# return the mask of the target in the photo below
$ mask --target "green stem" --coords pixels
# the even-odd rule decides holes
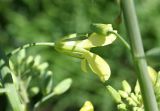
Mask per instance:
[[[49,46],[54,47],[55,43],[51,42],[42,42],[38,43],[29,43],[22,46],[18,48],[7,54],[8,57],[10,57],[21,50],[24,49],[34,46]]]
[[[143,98],[144,108],[145,106],[145,111],[158,111],[158,109],[156,99],[154,93],[153,87],[151,82],[151,78],[150,80],[147,68],[147,64],[146,61],[144,57],[145,56],[143,46],[141,37],[140,33],[137,19],[135,9],[133,0],[121,0],[121,9],[122,7],[125,22],[126,28],[128,32],[131,45],[131,49],[133,58],[137,71],[137,76],[140,84],[141,92]]]
[[[55,96],[55,93],[54,92],[44,97],[34,105],[34,111],[36,111],[39,107],[40,105],[44,103],[48,100],[54,96]]]
[[[131,49],[130,46],[123,37],[122,37],[117,33],[113,31],[108,31],[111,33],[117,36],[117,37],[125,46],[129,51]]]

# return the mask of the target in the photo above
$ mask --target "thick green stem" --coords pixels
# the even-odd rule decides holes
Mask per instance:
[[[140,84],[141,90],[142,95],[145,109],[145,111],[158,111],[158,109],[156,99],[154,93],[153,87],[150,79],[149,76],[147,69],[147,65],[146,61],[144,57],[145,56],[142,42],[140,33],[137,19],[135,11],[134,4],[133,0],[121,0],[121,9],[122,7],[125,22],[126,28],[128,32],[131,45],[131,49],[134,61],[137,71],[137,76]]]
[[[28,48],[34,46],[49,46],[54,47],[55,43],[51,42],[41,42],[39,43],[32,43],[26,44],[14,50],[8,54],[6,55],[9,57],[20,51],[20,50]]]

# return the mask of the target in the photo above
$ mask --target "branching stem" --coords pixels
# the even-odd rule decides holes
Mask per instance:
[[[21,50],[24,49],[35,46],[49,46],[54,47],[55,45],[55,43],[53,42],[40,42],[38,43],[29,43],[24,45],[20,47],[19,47],[11,52],[7,54],[7,57],[10,57]]]

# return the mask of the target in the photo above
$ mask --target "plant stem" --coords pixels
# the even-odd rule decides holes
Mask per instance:
[[[117,36],[117,37],[124,45],[124,47],[125,45],[127,49],[130,50],[131,49],[129,44],[128,44],[126,40],[117,33],[113,31],[108,31],[111,33]]]
[[[136,68],[137,72],[137,76],[140,84],[141,92],[143,98],[144,108],[145,106],[145,111],[158,111],[158,109],[156,99],[154,93],[153,86],[152,88],[151,78],[150,80],[147,68],[147,64],[146,61],[144,57],[145,56],[143,46],[141,37],[139,29],[138,23],[134,6],[134,4],[133,0],[121,0],[121,7],[123,11],[123,14],[125,22],[126,28],[128,32],[129,37],[131,45],[131,49],[133,58]]]
[[[44,97],[34,105],[34,111],[36,111],[39,107],[40,105],[44,103],[48,100],[54,96],[55,96],[55,95],[54,91],[53,93],[51,93],[48,95]]]
[[[34,46],[49,46],[54,47],[55,43],[51,42],[41,42],[37,43],[29,43],[22,46],[18,48],[7,54],[7,57],[10,57],[21,50],[24,49]]]

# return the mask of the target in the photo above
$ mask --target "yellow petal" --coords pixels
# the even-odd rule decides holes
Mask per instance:
[[[84,57],[88,62],[90,67],[95,74],[98,75],[102,82],[104,82],[108,80],[110,76],[111,72],[110,68],[106,61],[98,55],[95,54],[88,51],[87,53],[84,53]]]
[[[82,59],[81,64],[81,69],[85,72],[87,72],[87,63],[86,59]]]
[[[89,37],[89,38],[78,42],[77,46],[88,49],[94,47],[103,46],[108,45],[115,41],[116,37],[114,34],[102,35],[96,34],[98,33],[92,33]]]
[[[80,110],[81,111],[94,111],[94,108],[91,102],[90,101],[86,101]]]

